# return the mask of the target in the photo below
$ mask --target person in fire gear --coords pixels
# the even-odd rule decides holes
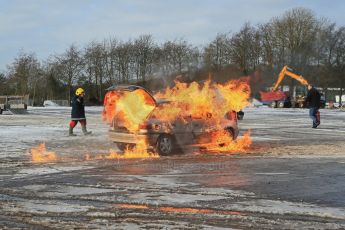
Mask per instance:
[[[321,96],[319,92],[311,85],[308,85],[308,93],[305,101],[307,104],[309,108],[309,115],[313,122],[313,124],[312,128],[318,128],[316,127],[320,125],[320,115],[319,111],[320,105]]]
[[[71,123],[70,121],[69,128],[69,136],[76,136],[73,132],[74,127],[76,126],[78,122],[80,122],[84,135],[89,135],[92,133],[88,131],[87,132],[86,124],[85,109],[84,100],[85,92],[82,88],[78,88],[75,93],[75,95],[72,100]]]

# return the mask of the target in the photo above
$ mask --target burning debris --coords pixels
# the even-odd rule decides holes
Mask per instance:
[[[46,147],[44,143],[43,143],[31,149],[30,154],[31,152],[31,158],[33,162],[41,163],[48,162],[53,162],[58,160],[58,159],[57,155],[53,152],[48,152],[46,151]]]
[[[171,213],[192,214],[213,215],[218,215],[245,216],[245,214],[241,212],[236,211],[224,210],[219,210],[203,208],[192,207],[194,208],[188,207],[183,207],[163,206],[149,206],[145,204],[129,204],[123,203],[125,204],[117,204],[113,205],[117,208],[122,209],[144,210],[158,211],[167,213]]]
[[[119,153],[112,149],[111,148],[108,155],[97,155],[93,157],[91,155],[87,154],[85,159],[88,160],[92,160],[111,159],[126,159],[145,158],[158,158],[159,156],[158,154],[154,153],[149,153],[147,150],[147,145],[145,142],[141,141],[134,146],[135,147],[130,149],[128,145],[124,152],[125,153]]]
[[[147,158],[156,158],[160,155],[153,153],[148,153],[146,144],[143,142],[139,142],[135,147],[131,149],[129,148],[125,149],[124,153],[120,153],[112,149],[109,150],[109,154],[97,154],[95,155],[87,154],[82,158],[85,160],[89,160],[120,159],[124,159]],[[44,143],[43,143],[31,149],[30,153],[32,162],[37,163],[42,163],[55,162],[61,160],[67,160],[67,158],[59,158],[55,152],[48,152]],[[77,161],[81,159],[75,158],[68,157],[68,160]]]
[[[199,145],[200,146],[205,147],[208,152],[219,153],[234,153],[232,152],[241,153],[246,152],[250,147],[252,143],[252,141],[250,135],[250,131],[247,131],[243,136],[243,137],[236,139],[238,140],[233,140],[231,136],[229,135],[228,134],[226,130],[221,130],[219,131],[211,134],[211,140],[212,140],[209,144]]]

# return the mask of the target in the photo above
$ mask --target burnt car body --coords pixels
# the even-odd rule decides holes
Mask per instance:
[[[156,113],[163,106],[171,106],[171,101],[162,99],[156,100],[147,90],[142,87],[133,85],[120,85],[108,89],[108,91],[122,91],[133,92],[137,90],[142,90],[147,93],[147,97],[151,98],[155,105],[154,109],[149,114],[143,123],[139,125],[137,132],[130,132],[124,125],[124,123],[115,116],[113,119],[109,132],[110,139],[115,142],[120,150],[124,150],[124,149],[134,145],[140,141],[144,141],[148,144],[150,148],[162,155],[168,155],[180,150],[185,146],[206,143],[210,141],[210,134],[220,129],[218,124],[218,126],[212,122],[212,114],[208,114],[207,117],[196,117],[186,114],[177,117],[172,121],[166,121],[161,119]],[[229,111],[221,120],[221,128],[227,131],[230,136],[234,139],[236,139],[239,133],[237,123],[237,113],[234,111]]]

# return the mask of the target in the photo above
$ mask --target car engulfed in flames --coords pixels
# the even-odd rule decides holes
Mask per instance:
[[[175,86],[152,96],[145,88],[134,85],[120,85],[109,88],[104,100],[104,104],[103,119],[107,121],[110,125],[109,135],[112,141],[116,143],[119,149],[125,151],[134,147],[139,143],[146,143],[147,148],[161,155],[168,155],[179,151],[186,146],[196,146],[205,149],[214,149],[214,147],[221,147],[236,139],[239,133],[238,129],[237,112],[246,106],[250,92],[248,84],[239,81],[237,82],[232,81],[224,85],[212,84],[210,80],[201,85],[195,82],[188,84],[179,82],[175,82]]]

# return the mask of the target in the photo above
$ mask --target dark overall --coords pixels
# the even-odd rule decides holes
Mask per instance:
[[[316,128],[320,123],[320,117],[319,112],[321,95],[320,94],[313,86],[308,92],[308,94],[306,98],[306,103],[308,104],[309,110],[309,115],[313,122],[313,128]]]
[[[72,136],[74,136],[73,131],[73,129],[77,124],[79,121],[82,127],[82,130],[85,135],[90,134],[92,133],[90,132],[88,132],[86,128],[86,122],[85,111],[84,98],[82,97],[74,96],[72,100],[72,107],[71,116],[70,129],[69,134]]]

